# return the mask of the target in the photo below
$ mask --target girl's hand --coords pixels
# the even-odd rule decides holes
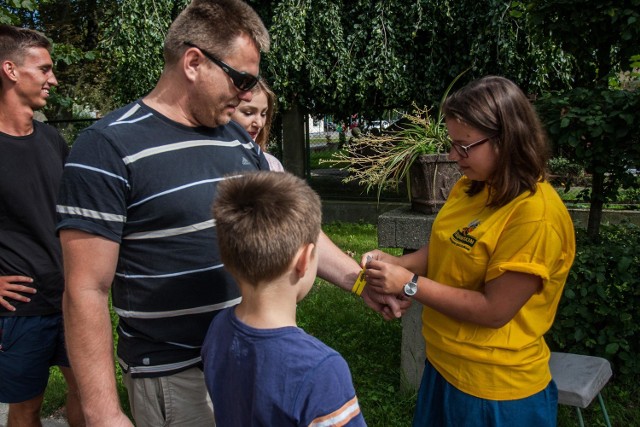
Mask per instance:
[[[373,287],[375,291],[385,294],[403,296],[403,291],[404,285],[412,279],[413,273],[402,267],[384,261],[376,260],[372,260],[367,263],[366,277],[367,285]]]
[[[364,253],[361,259],[360,265],[364,268],[368,268],[367,266],[370,261],[375,260],[383,261],[391,263],[396,263],[394,262],[398,259],[394,256],[386,253],[377,249]]]

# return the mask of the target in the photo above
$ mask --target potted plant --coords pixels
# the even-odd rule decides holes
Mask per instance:
[[[448,159],[450,143],[442,112],[442,106],[450,90],[463,72],[452,81],[442,98],[436,116],[432,115],[428,107],[420,108],[414,104],[412,112],[403,114],[401,118],[382,132],[372,132],[353,139],[343,150],[334,154],[331,159],[323,161],[350,171],[344,182],[356,181],[365,186],[367,191],[377,188],[378,199],[385,188],[397,188],[401,182],[406,181],[412,209],[421,213],[432,214],[438,211],[444,203],[452,186],[461,176],[456,164]]]

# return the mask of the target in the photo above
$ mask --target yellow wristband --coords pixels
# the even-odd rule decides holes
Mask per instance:
[[[356,280],[352,289],[353,290],[350,291],[358,296],[360,296],[363,290],[366,285],[366,281],[365,274],[366,268],[363,268],[359,274],[357,280]]]

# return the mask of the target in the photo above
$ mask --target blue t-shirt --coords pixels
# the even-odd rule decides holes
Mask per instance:
[[[217,424],[225,426],[290,426],[331,425],[362,426],[366,425],[358,403],[347,363],[339,353],[297,327],[286,327],[274,329],[256,329],[248,326],[237,319],[233,307],[222,311],[212,322],[204,342],[202,354],[206,384],[212,399]]]

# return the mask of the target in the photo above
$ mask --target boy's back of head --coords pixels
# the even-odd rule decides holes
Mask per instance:
[[[217,197],[212,211],[216,222],[217,238],[222,260],[226,269],[238,279],[254,284],[275,279],[286,272],[299,249],[305,244],[316,243],[321,229],[321,203],[318,195],[305,181],[289,173],[262,171],[224,180],[218,186]]]

